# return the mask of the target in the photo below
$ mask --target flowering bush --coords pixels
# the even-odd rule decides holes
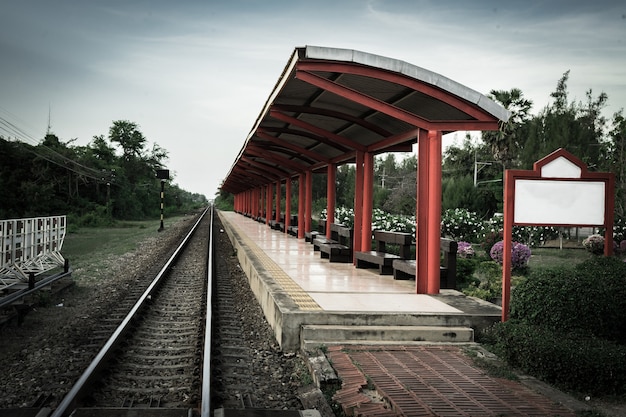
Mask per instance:
[[[521,243],[516,242],[512,242],[512,246],[511,263],[513,269],[517,269],[524,268],[527,264],[531,256],[531,251],[529,247]],[[498,241],[500,242],[495,243],[491,249],[490,254],[491,258],[495,261],[501,265],[503,262],[503,241]]]
[[[446,236],[458,241],[472,241],[476,242],[480,241],[484,233],[484,226],[483,222],[475,212],[471,212],[466,209],[459,208],[455,209],[448,209],[442,214],[441,229],[442,236]]]
[[[582,243],[585,248],[591,253],[595,255],[603,255],[604,251],[605,242],[604,237],[598,234],[593,234],[584,239]]]
[[[512,240],[523,243],[529,246],[534,246],[543,245],[548,240],[558,238],[559,232],[557,228],[545,226],[513,226],[512,233]],[[485,249],[488,255],[491,247],[497,240],[494,240],[493,243],[486,239],[495,239],[500,232],[500,241],[502,238],[502,234],[504,219],[503,214],[497,213],[492,218],[485,221],[485,238],[486,242]]]
[[[503,239],[503,232],[501,229],[497,231],[493,230],[486,233],[483,243],[483,248],[488,256],[490,256],[491,250],[495,243]]]
[[[343,207],[335,207],[335,223],[343,224],[348,227],[352,228],[354,224],[354,209],[348,208],[341,206]],[[327,220],[327,209],[323,209],[320,214],[320,220]]]
[[[374,209],[372,219],[372,230],[379,230],[399,232],[412,233],[415,238],[416,220],[414,216],[393,215],[380,209]]]
[[[458,244],[457,255],[462,258],[471,258],[475,255],[475,251],[470,243],[463,241],[459,241]]]

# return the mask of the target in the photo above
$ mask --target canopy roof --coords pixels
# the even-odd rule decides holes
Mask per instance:
[[[402,61],[352,50],[308,46],[296,48],[261,112],[221,187],[224,191],[236,193],[295,176],[308,170],[317,170],[333,163],[339,164],[354,161],[357,151],[377,153],[396,151],[411,151],[419,129],[448,133],[460,130],[497,130],[499,121],[506,122],[509,117],[508,111],[485,96],[452,80],[435,73]]]

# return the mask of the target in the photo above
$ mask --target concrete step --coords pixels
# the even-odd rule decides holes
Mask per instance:
[[[413,325],[403,326],[360,326],[338,325],[303,325],[300,333],[301,349],[308,350],[325,345],[348,344],[360,343],[384,344],[412,343],[416,342],[427,343],[472,343],[474,339],[474,332],[472,328],[466,327],[433,326],[417,326]]]

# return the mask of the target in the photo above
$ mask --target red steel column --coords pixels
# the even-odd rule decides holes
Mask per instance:
[[[512,234],[514,207],[514,177],[510,171],[506,169],[505,174],[504,197],[504,213],[503,236],[503,260],[502,269],[503,273],[502,290],[502,302],[501,319],[503,322],[507,320],[509,311],[511,274],[512,262]]]
[[[266,222],[266,225],[269,225],[269,222],[271,218],[273,202],[272,199],[273,199],[272,194],[272,185],[270,182],[266,187],[266,214],[265,218]]]
[[[312,171],[308,170],[306,172],[305,203],[305,232],[310,232],[311,230],[312,201]]]
[[[442,131],[428,131],[429,156],[428,193],[428,277],[427,294],[439,294],[440,290],[440,250],[441,228],[441,204],[442,192],[441,188],[442,166]]]
[[[298,189],[298,239],[301,239],[305,237],[305,208],[306,204],[305,189],[305,174],[301,173],[299,176]]]
[[[336,171],[337,167],[335,163],[330,163],[327,168],[327,210],[326,233],[326,237],[330,239],[332,235],[331,230],[331,224],[335,222],[335,216],[334,218],[335,210],[336,184]]]
[[[428,267],[428,236],[427,232],[428,222],[428,167],[429,159],[428,132],[420,129],[418,133],[418,156],[417,179],[416,232],[416,292],[419,294],[426,294],[428,289],[427,285]]]
[[[288,230],[290,226],[291,218],[290,220],[291,214],[291,183],[292,179],[291,178],[287,178],[285,186],[286,191],[285,194],[285,233],[288,233]]]
[[[355,252],[361,251],[362,228],[363,206],[363,167],[364,153],[360,151],[356,151],[356,158],[355,181],[354,210],[354,231],[353,240],[354,238],[353,247]],[[353,263],[356,264],[356,260],[353,256]]]
[[[276,188],[275,193],[276,191],[276,204],[275,211],[276,211],[274,220],[277,222],[280,222],[281,202],[281,182],[277,181],[275,185]]]
[[[369,152],[365,152],[363,156],[364,160],[363,169],[363,196],[361,230],[361,251],[371,251],[372,233],[372,227],[373,193],[373,182],[374,160],[373,154]]]

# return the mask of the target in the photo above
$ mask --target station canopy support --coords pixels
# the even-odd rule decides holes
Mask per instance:
[[[315,173],[333,173],[336,166],[356,163],[354,246],[355,250],[370,250],[373,195],[373,159],[375,155],[391,152],[411,152],[418,143],[418,164],[416,225],[417,293],[439,294],[439,251],[440,243],[442,135],[457,131],[477,131],[496,130],[509,119],[509,111],[482,94],[441,75],[403,61],[353,50],[311,46],[296,48],[262,109],[224,181],[220,188],[235,195],[235,209],[258,217],[271,215],[271,206],[262,205],[263,191],[277,182],[294,179],[304,191],[304,201],[298,200],[300,207],[304,205],[304,219],[298,216],[298,231],[311,231],[311,176]],[[327,193],[334,199],[334,190]],[[270,213],[262,213],[265,206]]]

